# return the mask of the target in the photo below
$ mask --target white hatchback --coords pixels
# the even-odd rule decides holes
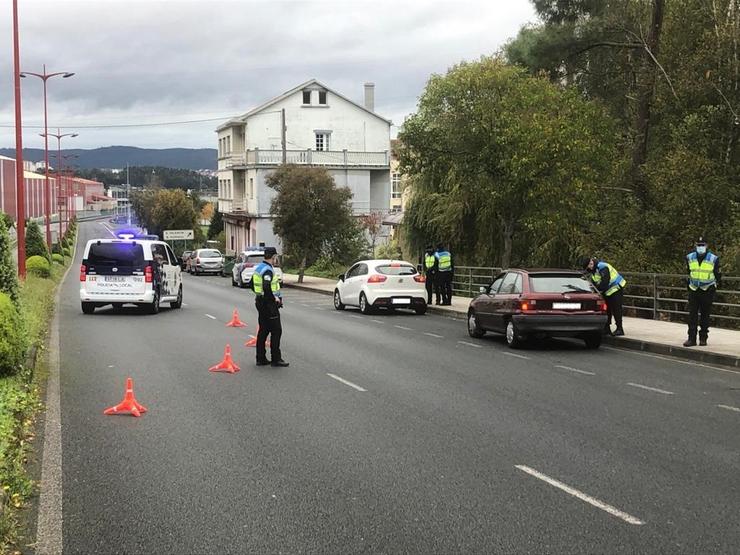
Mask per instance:
[[[425,279],[411,263],[394,260],[367,260],[356,263],[344,274],[339,277],[334,293],[334,305],[337,310],[343,310],[346,305],[359,307],[365,315],[377,308],[397,309],[402,308],[414,310],[418,314],[424,314],[427,309],[426,300]]]
[[[133,304],[145,306],[150,313],[158,313],[161,302],[169,302],[171,307],[176,309],[182,306],[183,291],[180,262],[168,244],[161,241],[130,239],[98,239],[87,241],[80,270],[80,297],[82,311],[86,314],[92,314],[96,307],[112,304],[115,308],[119,308],[124,304]]]

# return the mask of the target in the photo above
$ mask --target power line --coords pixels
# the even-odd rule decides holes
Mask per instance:
[[[225,117],[201,119],[146,123],[118,124],[84,125],[62,125],[56,126],[62,128],[87,129],[127,128],[148,127],[180,125],[220,121],[231,119],[234,116],[223,116]],[[43,129],[43,126],[31,125],[24,125],[23,129]],[[14,128],[14,124],[0,124],[0,128]]]

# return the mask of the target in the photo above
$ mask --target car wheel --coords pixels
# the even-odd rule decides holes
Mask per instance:
[[[178,292],[178,296],[176,301],[170,303],[171,308],[176,309],[180,309],[182,305],[183,295],[183,293],[182,284],[179,288]]]
[[[584,341],[587,349],[598,349],[602,342],[602,335],[599,331],[594,333],[591,333],[584,336]]]
[[[158,313],[160,308],[159,303],[159,292],[155,290],[155,294],[153,302],[148,306],[148,312],[151,314],[156,314]]]
[[[427,310],[427,307],[426,303],[413,309],[417,315],[422,315],[426,314]]]
[[[468,315],[468,332],[471,337],[476,338],[482,338],[485,334],[485,330],[481,329],[478,324],[477,318],[474,311],[471,310]]]
[[[360,294],[359,301],[359,305],[360,311],[364,314],[370,314],[372,310],[370,305],[369,304],[365,295],[364,292]]]
[[[95,307],[94,303],[86,302],[81,302],[81,308],[83,313],[86,314],[91,314],[95,311]]]
[[[345,309],[345,305],[341,302],[340,292],[337,288],[334,293],[334,306],[336,310],[340,311]]]
[[[506,341],[509,347],[514,348],[518,348],[522,346],[524,340],[519,333],[516,325],[513,320],[508,320],[506,327]]]

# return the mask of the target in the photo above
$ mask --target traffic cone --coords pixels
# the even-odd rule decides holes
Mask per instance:
[[[237,309],[234,309],[231,321],[226,324],[226,327],[246,327],[248,326],[244,322],[240,321]]]
[[[259,333],[259,326],[257,326],[257,335],[252,336],[251,335],[249,340],[243,345],[246,347],[255,347],[257,343],[257,336]],[[270,342],[269,337],[266,341],[266,347],[270,347]]]
[[[126,390],[124,398],[122,402],[112,407],[105,409],[104,415],[131,414],[137,418],[147,411],[147,408],[137,402],[134,396],[133,389],[133,383],[132,378],[128,377],[126,383]]]
[[[224,356],[223,360],[216,365],[208,369],[211,372],[222,372],[235,373],[241,370],[240,369],[233,360],[231,353],[231,348],[228,343],[225,348]]]

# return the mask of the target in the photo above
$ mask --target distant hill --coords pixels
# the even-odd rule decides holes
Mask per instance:
[[[74,154],[78,156],[74,163],[83,169],[101,168],[112,169],[125,168],[127,163],[131,166],[155,166],[195,170],[204,169],[217,170],[217,149],[204,148],[200,149],[174,148],[164,149],[151,149],[123,146],[113,146],[87,150],[83,149],[63,149],[63,154]],[[29,148],[23,148],[24,160],[41,161],[45,158],[43,149]],[[15,157],[15,148],[0,148],[0,156]],[[53,167],[53,157],[49,165]]]

